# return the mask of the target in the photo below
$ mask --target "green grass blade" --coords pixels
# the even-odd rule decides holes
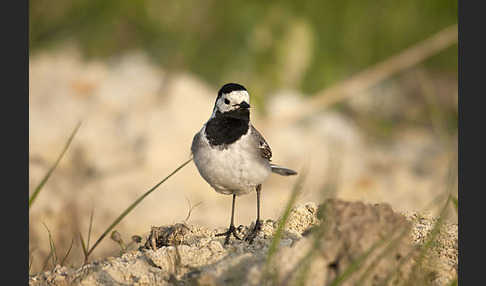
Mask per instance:
[[[329,218],[325,218],[313,233],[313,239],[312,246],[307,252],[303,258],[296,264],[296,266],[285,279],[285,281],[290,281],[292,275],[296,274],[296,285],[306,285],[307,278],[310,270],[310,266],[318,254],[320,249],[324,243],[322,239],[325,235],[329,227]],[[324,202],[321,212],[324,213],[327,206]],[[324,192],[323,195],[324,198]]]
[[[43,178],[32,194],[29,199],[29,210],[32,205],[40,192],[47,181],[49,179],[51,175],[58,165],[71,143],[80,126],[81,126],[81,122],[79,122],[71,134],[62,151],[54,164],[49,170]]]
[[[51,249],[48,255],[44,261],[42,269],[42,271],[45,271],[48,265],[48,263],[52,255],[52,249]]]
[[[359,270],[361,266],[369,256],[372,253],[379,247],[384,244],[387,240],[388,239],[382,239],[377,241],[366,251],[366,252],[362,254],[345,269],[343,273],[334,279],[330,285],[331,286],[336,286],[340,285],[346,280],[353,274]]]
[[[397,267],[393,269],[390,271],[389,272],[383,281],[377,286],[384,286],[389,285],[390,282],[399,271],[403,265],[411,259],[414,254],[414,250],[412,250],[398,263]]]
[[[57,258],[55,246],[50,231],[46,225],[46,224],[43,223],[43,224],[47,231],[49,236],[50,252],[52,253],[53,265],[54,267],[57,263]]]
[[[88,232],[87,243],[86,248],[89,249],[90,243],[91,232],[93,223],[94,209],[92,209],[90,216],[90,220]]]
[[[34,257],[31,252],[30,258],[29,269],[28,273],[29,271],[29,275],[31,274],[32,264],[33,266]]]
[[[63,266],[65,262],[71,251],[72,247],[74,243],[74,237],[72,240],[69,248],[62,260],[60,264],[62,266]]]
[[[436,241],[436,239],[440,233],[440,229],[445,219],[445,215],[451,201],[451,196],[449,196],[441,211],[439,216],[432,229],[427,236],[425,243],[421,246],[420,251],[416,260],[415,264],[412,269],[412,272],[408,279],[404,285],[414,285],[412,280],[421,267],[424,259],[429,251],[434,245]]]
[[[415,256],[415,252],[416,251],[412,250],[399,262],[396,268],[391,270],[387,275],[383,282],[378,285],[379,286],[384,286],[389,285],[390,281],[399,273],[399,271],[403,265],[407,262],[414,256]],[[442,199],[445,197],[444,194],[440,194],[429,203],[429,207],[425,208],[425,209],[429,208],[434,204],[440,199]],[[447,203],[443,208],[441,212],[442,214],[443,212],[447,206]],[[436,226],[435,224],[434,227]]]
[[[450,198],[453,205],[455,209],[457,215],[458,211],[458,199],[454,197],[451,195],[450,194]]]
[[[322,239],[328,230],[329,220],[327,219],[320,224],[314,232],[312,246],[301,260],[297,263],[295,268],[285,280],[290,282],[290,277],[296,272],[296,284],[300,286],[306,285],[307,278],[310,270],[310,266],[319,253],[317,250],[321,248],[323,243]],[[339,174],[342,160],[338,155],[342,153],[338,145],[332,144],[329,151],[330,156],[328,159],[327,179],[320,193],[322,201],[325,201],[330,198],[335,198],[339,189]]]
[[[306,285],[307,278],[310,270],[310,266],[312,262],[318,253],[318,251],[322,242],[321,240],[324,236],[327,229],[324,222],[318,229],[314,236],[313,242],[313,246],[301,260],[297,264],[296,270],[300,268],[302,270],[298,274],[296,279],[297,285],[302,286]]]
[[[393,231],[393,232],[390,236],[389,242],[388,243],[384,250],[373,260],[363,273],[358,280],[357,284],[362,285],[360,284],[365,284],[366,280],[381,260],[385,258],[386,256],[398,247],[400,242],[405,238],[408,233],[409,235],[411,228],[407,227],[395,238],[393,238],[394,234],[397,229]]]
[[[113,228],[117,226],[125,216],[129,214],[141,201],[156,189],[168,179],[184,167],[190,162],[192,161],[192,158],[185,162],[177,168],[171,173],[149,190],[146,192],[135,201],[118,217],[115,220],[103,233],[89,250],[87,253],[88,257],[89,256],[97,246],[106,236],[109,233],[113,230]]]
[[[88,248],[87,248],[81,233],[79,233],[79,237],[81,244],[83,252],[85,259],[84,258],[84,263],[87,263],[88,259]]]
[[[290,197],[285,208],[283,215],[279,222],[276,232],[273,238],[270,246],[268,251],[266,264],[265,269],[262,276],[263,279],[267,279],[269,274],[270,268],[271,262],[272,264],[272,259],[276,252],[279,244],[282,237],[285,226],[288,219],[290,215],[291,210],[302,188],[303,183],[305,180],[306,175],[306,171],[304,170],[298,178],[294,186]]]

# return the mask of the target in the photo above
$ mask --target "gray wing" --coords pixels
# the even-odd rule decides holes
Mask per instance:
[[[272,153],[271,149],[269,145],[265,140],[263,137],[253,125],[251,125],[251,133],[259,144],[258,148],[259,148],[260,153],[261,157],[269,161],[271,161]]]
[[[191,146],[191,153],[194,154],[200,146],[201,144],[201,132],[197,132],[193,138],[193,140]]]

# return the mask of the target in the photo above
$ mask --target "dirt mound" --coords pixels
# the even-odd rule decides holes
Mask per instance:
[[[30,276],[29,285],[263,285],[294,285],[298,282],[304,285],[325,285],[337,280],[342,280],[342,285],[377,285],[408,280],[434,285],[442,285],[457,277],[457,225],[446,225],[435,245],[427,256],[427,263],[416,264],[420,255],[420,247],[434,224],[434,219],[416,215],[405,216],[394,212],[388,204],[368,204],[331,199],[320,205],[309,203],[293,208],[277,246],[273,248],[279,221],[266,220],[253,244],[234,239],[226,246],[222,245],[224,238],[214,236],[224,229],[212,230],[195,225],[176,224],[171,226],[155,227],[137,249],[128,251],[120,256],[92,262],[78,269],[57,266],[54,270]],[[241,226],[237,229],[243,237],[253,226]]]

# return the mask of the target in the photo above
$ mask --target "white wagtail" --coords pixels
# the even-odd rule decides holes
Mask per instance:
[[[263,137],[253,126],[250,122],[250,95],[242,85],[234,83],[227,83],[219,90],[211,117],[203,126],[201,130],[194,136],[191,148],[195,164],[201,176],[219,193],[233,195],[231,221],[228,231],[215,235],[220,236],[226,235],[225,244],[228,244],[231,234],[241,240],[236,233],[234,222],[234,212],[236,196],[243,195],[255,190],[257,194],[257,216],[254,228],[245,239],[251,244],[261,227],[260,214],[260,195],[262,184],[271,172],[286,176],[298,174],[295,171],[269,163],[272,156],[270,147]]]

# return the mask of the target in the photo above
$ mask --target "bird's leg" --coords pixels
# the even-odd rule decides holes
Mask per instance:
[[[232,233],[233,235],[236,239],[240,240],[243,238],[238,237],[238,235],[236,233],[236,229],[234,225],[234,213],[235,205],[236,195],[233,195],[232,207],[231,222],[228,231],[221,233],[216,234],[215,236],[226,236],[225,240],[224,245],[227,245],[229,242],[229,240]]]
[[[261,230],[262,222],[260,219],[260,197],[261,189],[262,185],[260,184],[261,185],[257,185],[256,189],[257,197],[257,216],[254,228],[253,229],[245,239],[245,240],[249,242],[249,244],[252,244],[254,239],[257,235],[260,230]]]

